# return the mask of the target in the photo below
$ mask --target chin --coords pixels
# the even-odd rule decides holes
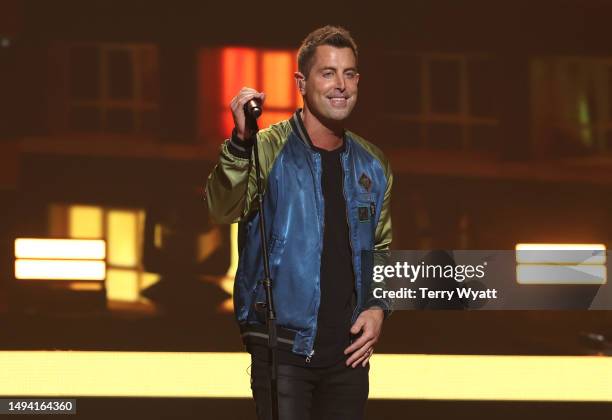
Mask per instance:
[[[354,107],[350,102],[347,107],[341,108],[333,108],[328,104],[324,102],[316,102],[308,104],[308,107],[311,113],[315,115],[318,119],[322,121],[335,122],[341,122],[347,119],[350,115]]]
[[[325,118],[336,121],[342,121],[346,119],[350,116],[352,109],[332,109],[326,110],[328,111],[324,113]]]

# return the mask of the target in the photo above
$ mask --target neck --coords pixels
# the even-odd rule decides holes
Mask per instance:
[[[302,114],[301,114],[304,125],[314,146],[326,150],[334,150],[342,145],[344,130],[340,123],[323,121],[311,112],[305,104]]]

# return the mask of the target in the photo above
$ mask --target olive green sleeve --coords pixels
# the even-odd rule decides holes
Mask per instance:
[[[373,259],[373,265],[386,265],[389,254],[389,250],[392,239],[391,218],[391,194],[393,182],[393,175],[387,161],[384,165],[387,182],[381,211],[375,231]],[[385,319],[389,317],[393,311],[391,299],[378,299],[371,297],[365,307],[378,307],[383,310]],[[377,287],[385,287],[385,282],[377,283]]]
[[[391,195],[393,183],[393,176],[388,161],[385,165],[385,172],[387,179],[387,183],[380,215],[376,228],[375,233],[374,249],[377,251],[388,250],[392,241],[391,210]]]
[[[249,212],[256,188],[254,169],[251,159],[236,156],[230,150],[230,139],[222,144],[219,161],[209,176],[206,184],[205,197],[211,217],[217,223],[233,223],[238,221]]]
[[[237,153],[230,140],[226,140],[221,147],[220,158],[207,180],[205,191],[205,197],[209,212],[214,222],[219,223],[233,223],[239,221],[248,215],[250,211],[257,207],[256,194],[257,189],[254,163],[254,155],[252,147],[247,148],[247,153]],[[257,133],[257,141],[262,181],[262,186],[265,190],[267,177],[289,134],[290,126],[288,120],[273,125]]]

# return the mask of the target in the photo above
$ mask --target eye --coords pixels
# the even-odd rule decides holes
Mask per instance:
[[[356,72],[352,71],[349,71],[345,73],[345,75],[348,79],[352,79],[356,77]]]
[[[328,78],[328,79],[332,77],[333,77],[333,71],[324,71],[322,75],[324,78]]]

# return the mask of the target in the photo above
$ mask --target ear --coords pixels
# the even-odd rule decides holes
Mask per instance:
[[[305,88],[306,80],[304,76],[301,72],[298,71],[294,73],[294,77],[296,81],[296,85],[298,89],[303,96],[306,93]]]

